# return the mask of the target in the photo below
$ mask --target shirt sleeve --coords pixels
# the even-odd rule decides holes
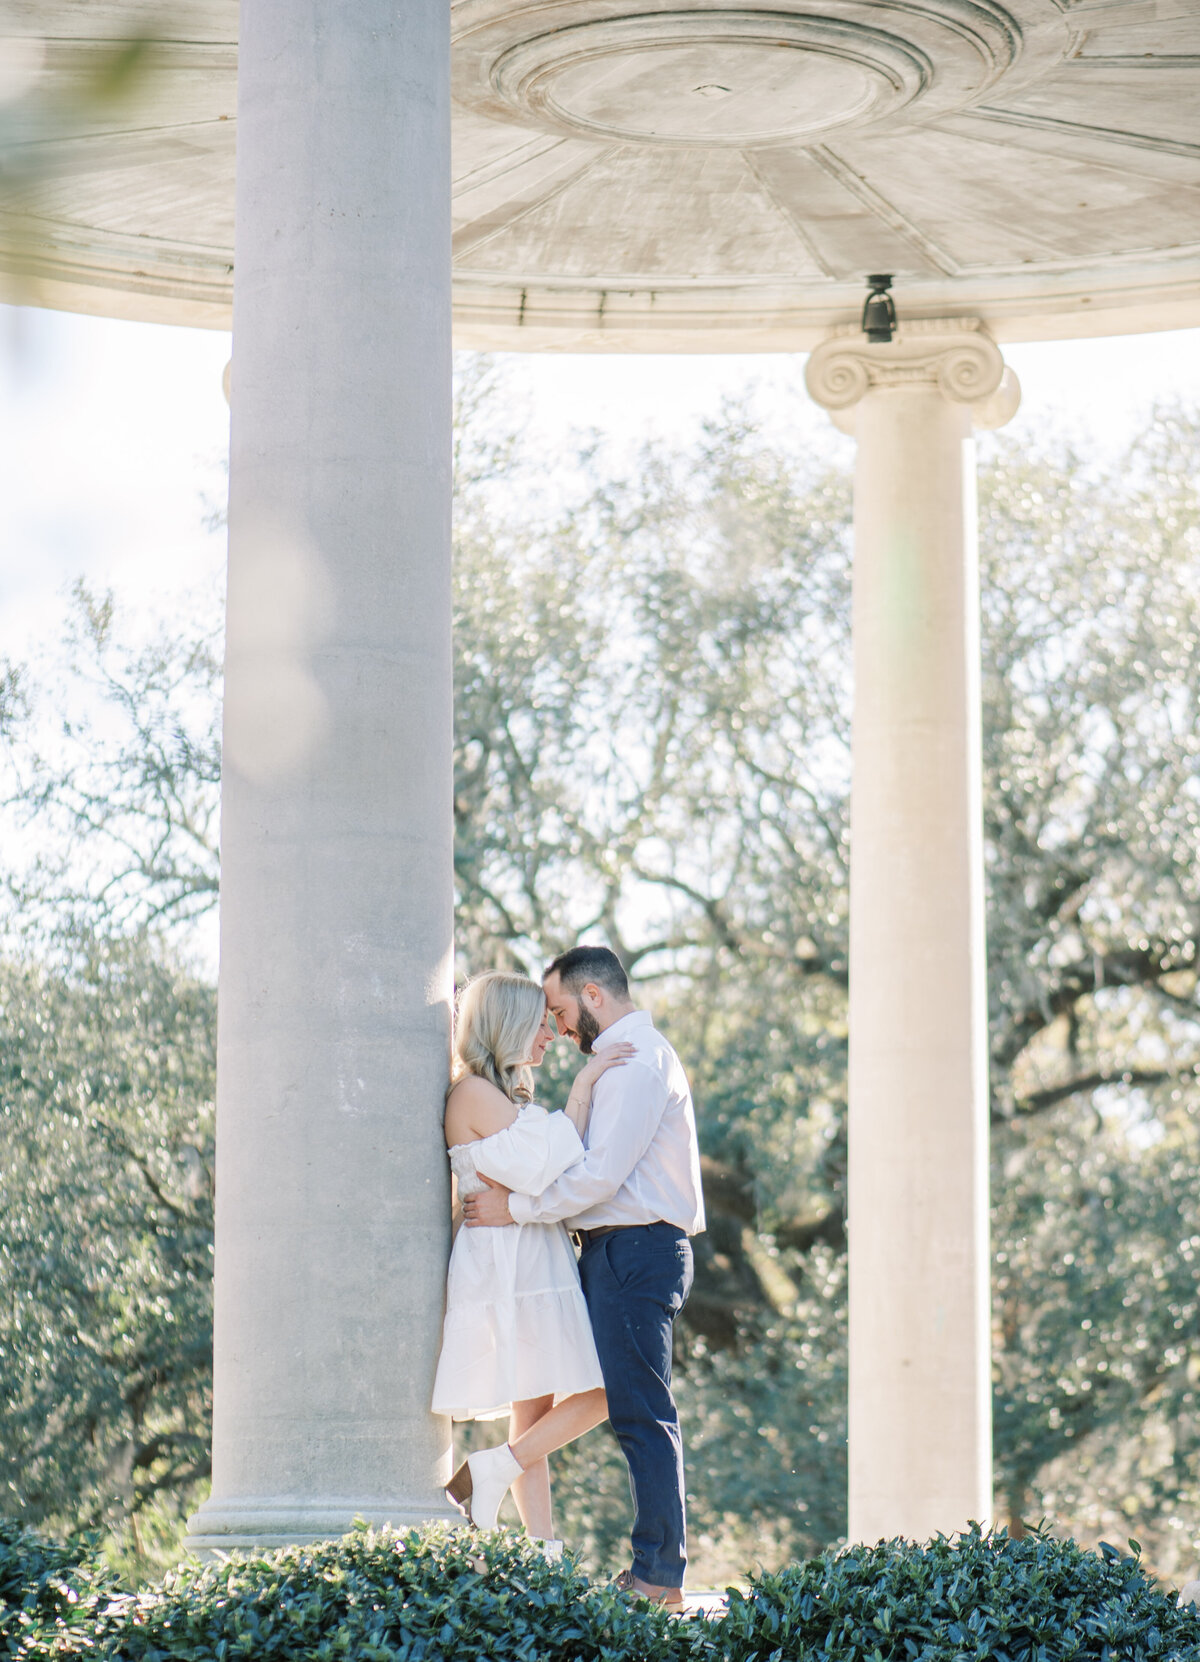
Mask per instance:
[[[573,1123],[563,1112],[535,1116],[522,1115],[508,1127],[468,1146],[475,1170],[514,1191],[526,1194],[538,1194],[568,1167],[583,1156],[584,1148]]]
[[[617,1193],[648,1149],[660,1125],[668,1098],[667,1085],[656,1073],[635,1058],[601,1075],[594,1089],[586,1153],[571,1167],[538,1194],[513,1194],[508,1203],[515,1222],[555,1222],[579,1214]]]

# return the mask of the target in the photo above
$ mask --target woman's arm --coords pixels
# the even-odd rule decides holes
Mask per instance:
[[[584,1135],[590,1114],[593,1092],[596,1081],[612,1067],[621,1065],[636,1053],[635,1047],[628,1043],[619,1043],[600,1054],[592,1056],[573,1082],[564,1111],[571,1120],[581,1139]]]

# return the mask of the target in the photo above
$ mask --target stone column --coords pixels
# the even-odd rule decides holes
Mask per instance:
[[[440,1123],[449,1052],[452,985],[452,690],[450,636],[450,471],[449,10],[444,0],[243,0],[241,11],[219,1024],[213,1495],[191,1522],[189,1546],[202,1551],[316,1539],[345,1532],[356,1515],[399,1526],[443,1515],[450,1428],[428,1414],[448,1251],[448,1186]]]
[[[904,325],[893,343],[872,345],[856,330],[829,339],[812,354],[806,372],[808,390],[857,441],[853,599],[855,687],[851,837],[849,1063],[849,1535],[857,1541],[955,1531],[991,1515],[987,1044],[980,764],[980,690],[973,425],[999,425],[1015,413],[1020,391],[991,339],[970,319]]]

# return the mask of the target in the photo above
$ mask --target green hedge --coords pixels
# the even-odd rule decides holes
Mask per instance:
[[[98,1555],[95,1540],[80,1536],[66,1543],[52,1542],[15,1523],[0,1518],[0,1657],[51,1655],[51,1645],[64,1638],[76,1621],[89,1629],[101,1607],[121,1589]]]
[[[241,1658],[303,1662],[790,1662],[1195,1662],[1200,1656],[1200,1616],[1176,1606],[1146,1575],[1137,1559],[1106,1548],[1096,1555],[1038,1532],[1019,1542],[974,1530],[962,1538],[919,1547],[901,1541],[831,1553],[731,1591],[725,1618],[675,1620],[648,1606],[631,1607],[605,1586],[593,1586],[569,1561],[553,1566],[513,1535],[476,1536],[439,1527],[401,1535],[360,1530],[337,1542],[204,1566],[186,1565],[157,1586],[133,1592],[120,1588],[85,1541],[56,1545],[15,1527],[0,1526],[0,1656],[97,1662],[231,1662]]]
[[[831,1554],[755,1580],[747,1593],[731,1592],[721,1654],[731,1662],[781,1662],[792,1658],[826,1662],[1111,1662],[1200,1662],[1200,1618],[1192,1608],[1182,1611],[1144,1572],[1136,1554],[1126,1557],[1107,1545],[1095,1554],[1037,1531],[1020,1541],[975,1530],[953,1542],[939,1538],[924,1548],[898,1541]]]

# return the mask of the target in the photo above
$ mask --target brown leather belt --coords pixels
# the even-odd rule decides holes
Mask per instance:
[[[601,1226],[591,1229],[580,1229],[571,1232],[572,1240],[582,1249],[586,1247],[594,1240],[615,1232],[624,1227],[641,1227],[639,1226]]]
[[[686,1232],[677,1226],[671,1225],[662,1220],[657,1220],[651,1223],[601,1226],[590,1229],[579,1229],[570,1232],[570,1237],[581,1250],[596,1240],[616,1232],[630,1230],[655,1230],[668,1229],[673,1231],[676,1236],[683,1237]]]

